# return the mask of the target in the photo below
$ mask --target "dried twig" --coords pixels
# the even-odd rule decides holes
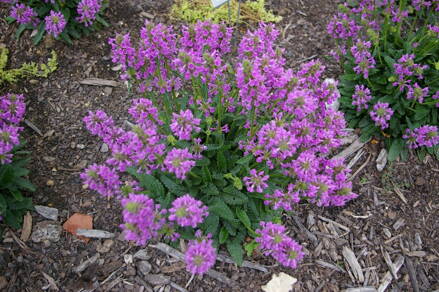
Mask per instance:
[[[343,158],[345,159],[351,155],[356,152],[360,149],[366,144],[362,142],[361,143],[360,139],[356,139],[351,145],[335,156],[333,157],[336,158]]]
[[[347,168],[350,169],[354,166],[363,155],[365,152],[364,150],[360,149],[351,161],[348,163]]]
[[[346,231],[346,232],[350,232],[351,231],[350,228],[347,227],[337,222],[325,217],[319,215],[318,218],[322,220],[323,221],[330,223],[331,223],[336,226]]]
[[[349,247],[345,246],[343,249],[342,253],[349,265],[353,271],[355,278],[361,283],[363,283],[365,279],[364,280],[364,275],[361,267],[359,263],[357,258],[354,253]]]
[[[49,283],[46,287],[46,289],[44,289],[44,287],[43,286],[43,290],[45,290],[48,288],[51,288],[57,291],[59,291],[59,289],[56,284],[55,280],[50,276],[44,272],[42,270],[42,273],[44,277]]]
[[[43,136],[43,134],[39,128],[34,124],[30,121],[26,119],[25,118],[24,123],[38,134],[38,135]]]
[[[408,270],[412,286],[414,292],[419,292],[419,287],[416,275],[416,271],[415,271],[413,263],[409,257],[406,257],[405,260],[406,266]]]
[[[315,263],[323,267],[325,267],[342,273],[346,273],[346,271],[342,268],[336,265],[326,262],[322,260],[316,260]]]
[[[92,257],[86,260],[75,268],[74,267],[74,272],[79,273],[83,272],[86,268],[98,260],[99,256],[99,252]]]
[[[384,259],[386,263],[389,268],[392,275],[395,280],[399,278],[398,277],[397,273],[396,268],[391,259],[390,256],[387,251],[385,251],[381,246],[381,250],[384,257]]]
[[[265,267],[259,264],[243,260],[242,267],[250,268],[253,269],[258,270],[262,272],[267,273],[268,271],[269,270]],[[217,257],[217,260],[227,263],[232,264],[236,263],[232,260],[232,259],[224,255],[219,254]]]
[[[387,288],[388,286],[391,282],[393,278],[391,272],[387,272],[381,281],[381,284],[378,289],[378,292],[384,292]],[[394,264],[395,265],[396,273],[397,273],[402,266],[404,262],[404,257],[400,255],[396,260]]]
[[[308,230],[301,222],[298,216],[294,215],[292,215],[292,217],[295,223],[299,228],[301,231],[305,233],[312,242],[316,245],[317,245],[318,240],[317,236]]]
[[[372,154],[370,154],[365,162],[365,163],[362,164],[355,172],[348,180],[350,181],[354,179],[357,174],[358,176],[358,173],[366,167],[370,160],[372,156]]]
[[[87,79],[81,80],[79,83],[83,85],[102,86],[106,86],[115,87],[119,86],[119,83],[115,81],[97,78],[89,78]]]

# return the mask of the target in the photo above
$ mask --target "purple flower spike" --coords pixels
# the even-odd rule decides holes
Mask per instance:
[[[250,170],[250,176],[248,177],[244,177],[244,181],[248,191],[251,192],[255,192],[262,193],[268,186],[269,185],[265,182],[269,179],[269,176],[264,174],[264,171],[259,171],[259,172],[255,169]]]

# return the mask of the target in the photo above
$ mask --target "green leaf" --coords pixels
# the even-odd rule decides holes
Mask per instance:
[[[418,107],[417,106],[416,111],[414,118],[417,121],[423,120],[426,116],[427,117],[430,112],[430,108],[426,107]]]
[[[164,187],[163,187],[162,183],[153,176],[148,174],[137,174],[136,177],[139,181],[141,187],[148,190],[154,194],[162,197],[165,193]]]
[[[19,39],[22,33],[28,28],[27,25],[23,24],[22,25],[21,23],[19,27],[15,33],[16,40],[17,39]]]
[[[24,198],[22,194],[19,190],[12,190],[10,191],[13,196],[15,200],[19,201],[23,201]]]
[[[231,257],[238,266],[242,265],[243,259],[243,249],[239,241],[235,240],[233,241],[227,241],[226,246],[228,251],[231,256]]]
[[[7,207],[7,203],[3,195],[4,194],[0,194],[0,214],[4,214],[6,211]]]
[[[222,244],[226,242],[229,236],[229,234],[226,228],[223,226],[220,231],[219,236],[219,243]]]
[[[218,151],[217,154],[217,166],[220,171],[225,172],[227,171],[227,163],[225,155],[224,155],[223,151]]]
[[[202,187],[201,190],[204,194],[208,195],[212,195],[215,196],[219,195],[219,191],[217,187],[212,183],[208,183],[207,185]]]
[[[203,158],[196,161],[196,166],[209,166],[210,164],[210,160],[208,158],[204,157]]]
[[[253,155],[249,154],[250,155],[247,155],[243,157],[236,161],[236,164],[242,165],[246,165],[253,159]]]
[[[8,24],[10,24],[16,21],[16,19],[10,16],[6,17],[6,20]]]
[[[244,248],[248,257],[251,257],[253,253],[253,251],[257,248],[259,244],[253,240],[254,241],[252,241],[248,243],[244,244]]]
[[[390,147],[388,157],[389,161],[394,161],[400,154],[404,148],[405,147],[405,143],[404,140],[400,139],[395,139]]]
[[[238,218],[243,224],[246,228],[251,230],[251,223],[249,218],[246,212],[242,209],[238,208],[237,210],[236,208],[236,214]]]
[[[26,189],[32,192],[36,191],[36,188],[29,180],[21,178],[16,178],[14,181],[18,188],[19,187],[21,189]]]
[[[212,182],[212,176],[208,167],[204,166],[202,168],[202,176],[204,181],[207,182]]]
[[[200,227],[204,230],[206,234],[210,233],[214,236],[217,232],[218,227],[219,229],[219,216],[215,215],[216,214],[209,213],[208,217],[207,217],[201,225]]]
[[[110,26],[101,16],[97,15],[96,16],[96,20],[100,23],[106,27],[109,27]]]
[[[21,214],[15,214],[10,211],[11,210],[6,210],[5,214],[4,215],[4,219],[5,223],[15,229],[19,229],[21,226],[22,218],[16,216]],[[22,212],[17,212],[20,213]]]
[[[33,42],[36,46],[41,41],[45,33],[45,27],[44,22],[41,22],[38,26],[37,28],[38,30],[37,34],[35,35],[33,39]]]
[[[228,220],[232,220],[236,219],[232,210],[227,205],[224,201],[217,198],[216,198],[213,204],[209,206],[209,213],[213,213],[224,219]]]
[[[177,195],[183,195],[187,192],[185,188],[182,185],[178,184],[164,174],[161,174],[159,178],[160,180],[169,191]]]

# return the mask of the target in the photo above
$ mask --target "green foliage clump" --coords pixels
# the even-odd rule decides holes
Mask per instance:
[[[225,22],[229,21],[229,11],[228,5],[224,5],[216,9],[212,7],[210,0],[177,0],[171,9],[170,17],[192,23],[199,21],[209,20],[216,23]],[[230,0],[230,21],[235,24],[239,21],[262,22],[278,22],[282,20],[282,17],[274,15],[273,13],[265,9],[265,0],[248,1],[241,3],[239,19],[237,14],[238,8],[238,1],[234,0]]]
[[[372,137],[383,140],[389,153],[389,160],[407,157],[409,148],[415,149],[421,159],[428,153],[439,158],[438,130],[439,120],[439,22],[438,3],[428,5],[423,2],[401,0],[383,5],[374,4],[364,8],[359,1],[347,1],[348,5],[340,5],[340,12],[328,26],[328,31],[339,44],[337,55],[343,66],[344,73],[340,78],[341,107],[350,127],[361,128],[361,138],[365,141]],[[376,110],[382,104],[386,105],[391,112],[384,125],[379,124],[374,114],[383,115],[384,111]]]
[[[24,167],[29,162],[29,158],[25,157],[30,153],[28,152],[17,149],[12,153],[14,154],[13,161],[8,164],[0,164],[0,231],[0,235],[2,230],[1,224],[5,224],[15,229],[20,229],[23,219],[23,217],[27,210],[31,210],[33,207],[31,198],[24,197],[21,191],[24,190],[31,191],[35,191],[35,186],[25,177],[29,174],[29,170]]]
[[[42,77],[47,78],[50,73],[54,72],[57,68],[58,64],[57,59],[57,55],[55,51],[51,51],[51,56],[48,60],[47,64],[37,64],[34,62],[26,63],[22,64],[20,68],[12,69],[6,69],[8,58],[9,50],[4,47],[0,47],[0,84],[1,86],[4,82],[13,83],[17,82],[19,78],[34,77]]]

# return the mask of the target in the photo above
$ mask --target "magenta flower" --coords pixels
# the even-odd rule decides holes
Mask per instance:
[[[250,176],[248,177],[244,177],[243,179],[247,188],[248,192],[255,192],[262,193],[268,186],[269,185],[265,182],[269,179],[269,176],[265,174],[262,170],[258,172],[256,169],[252,169],[251,171],[250,169]]]
[[[377,102],[374,106],[372,111],[369,112],[371,118],[375,123],[375,124],[383,130],[389,127],[388,122],[391,118],[393,114],[393,111],[388,103]]]
[[[203,274],[207,272],[215,263],[216,259],[216,251],[213,245],[213,241],[208,238],[199,238],[189,242],[187,250],[185,254],[185,258],[186,268],[190,273],[195,274]]]
[[[166,156],[164,162],[164,166],[162,170],[170,172],[170,173],[174,173],[177,178],[181,179],[185,179],[188,172],[194,167],[196,163],[195,163],[193,155],[186,149],[179,149],[175,148],[170,150]]]
[[[49,15],[45,17],[45,22],[46,26],[45,27],[47,32],[55,37],[55,38],[59,36],[63,31],[67,23],[62,13],[60,12],[56,12],[52,10]]]
[[[169,217],[169,221],[176,221],[177,224],[182,227],[190,226],[194,228],[199,224],[203,222],[204,218],[208,216],[208,207],[204,206],[202,202],[195,199],[188,194],[185,195],[174,200],[172,204],[172,208],[168,210],[170,214]]]
[[[149,99],[142,98],[138,99],[134,99],[132,102],[132,106],[128,109],[129,114],[133,117],[136,122],[137,123],[148,127],[154,125],[161,125],[164,123],[159,119],[158,110]]]
[[[286,230],[284,226],[270,222],[265,222],[261,221],[260,223],[261,229],[257,229],[256,233],[260,236],[254,239],[258,244],[264,255],[270,255],[284,266],[292,268],[297,268],[297,266],[300,261],[304,256],[301,246],[295,241],[286,235]]]
[[[3,123],[19,124],[22,120],[24,116],[25,112],[26,106],[23,95],[11,94],[7,94],[0,97],[0,125]]]
[[[38,24],[38,20],[36,12],[30,7],[23,4],[16,4],[12,9],[11,8],[10,17],[15,18],[18,23],[23,24],[28,24],[32,23],[34,25]]]
[[[166,212],[166,210],[160,210],[160,205],[155,205],[153,200],[143,194],[129,194],[128,198],[125,198],[121,200],[122,207],[124,208],[123,213],[123,218],[124,224],[120,225],[123,230],[124,228],[125,239],[128,240],[134,241],[139,245],[143,245],[148,241],[158,236],[159,232],[166,222],[163,216]]]
[[[89,188],[96,191],[102,195],[108,197],[116,195],[120,193],[121,182],[117,173],[112,169],[104,165],[93,164],[86,169],[80,176],[83,180],[85,184],[87,184]]]
[[[407,99],[411,100],[415,100],[419,102],[419,103],[423,103],[424,99],[428,94],[429,89],[428,87],[422,88],[416,83],[413,86],[409,87],[407,94]]]
[[[79,16],[76,19],[78,22],[83,23],[85,27],[91,26],[96,18],[96,17],[100,10],[102,2],[102,0],[83,0],[78,4],[77,8],[77,12]]]
[[[173,134],[177,136],[181,140],[190,140],[192,132],[199,132],[201,127],[199,127],[201,119],[194,118],[191,110],[188,109],[184,111],[182,109],[179,114],[173,113],[172,116],[173,116],[172,121],[170,125],[170,129],[172,130]]]
[[[368,107],[368,103],[372,98],[371,93],[369,89],[363,85],[356,85],[355,88],[355,92],[353,96],[352,97],[352,105],[356,106],[357,107],[357,111],[361,111],[363,109],[367,109]]]
[[[439,144],[439,137],[438,126],[425,125],[420,127],[413,130],[407,129],[403,137],[407,142],[408,146],[413,149],[418,148],[423,146],[427,147],[431,147],[435,146]]]

